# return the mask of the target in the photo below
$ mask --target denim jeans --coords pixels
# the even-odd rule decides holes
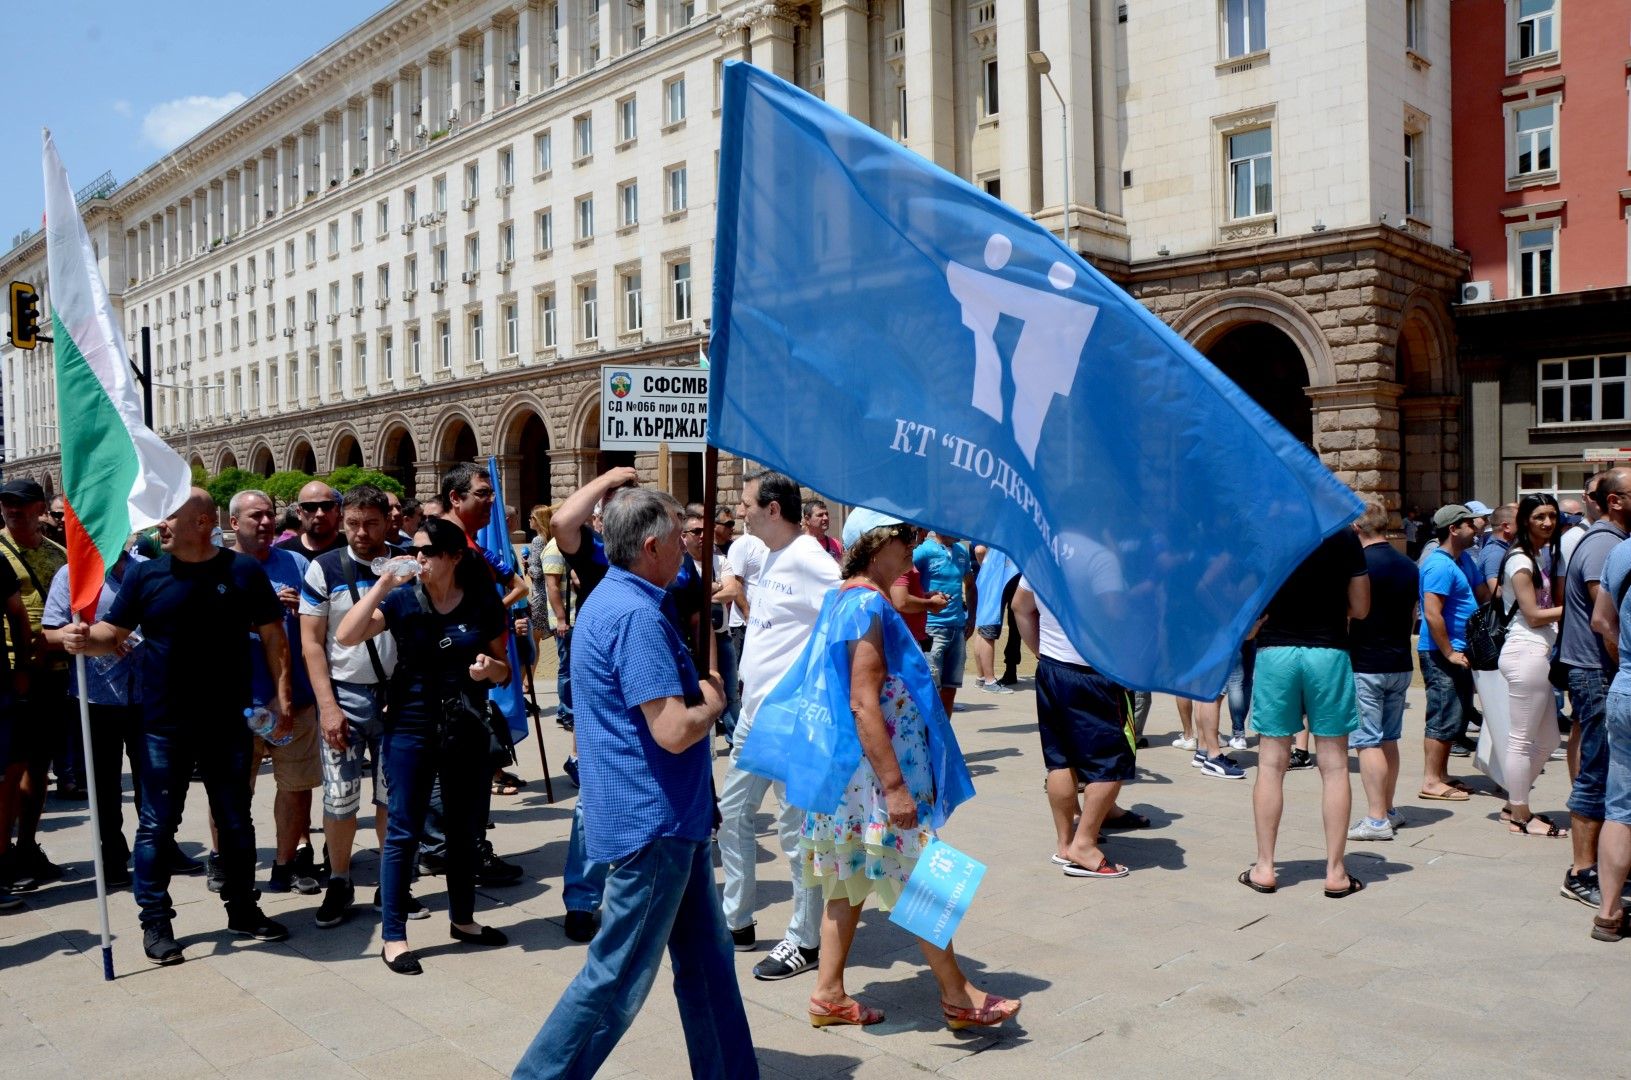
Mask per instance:
[[[446,829],[445,873],[450,922],[457,924],[473,922],[474,880],[477,863],[477,843],[484,833],[486,798],[490,790],[492,768],[484,747],[461,753],[445,750],[438,736],[425,725],[405,724],[387,729],[383,741],[384,765],[390,781],[387,834],[381,861],[382,935],[383,941],[406,941],[405,906],[415,857],[429,807],[433,782],[439,779],[444,803],[443,823]]]
[[[728,633],[715,632],[715,641],[717,660],[716,670],[720,673],[726,696],[726,704],[720,718],[725,730],[726,739],[734,743],[734,734],[741,707],[740,685],[738,678],[738,660],[734,643]]]
[[[204,712],[185,726],[147,724],[140,740],[141,801],[134,857],[134,896],[141,910],[140,922],[144,929],[176,917],[168,889],[171,874],[169,859],[196,761],[219,837],[217,863],[224,877],[221,899],[228,906],[255,901],[253,884],[256,855],[252,820],[249,764],[252,740],[250,731],[233,710]]]
[[[569,663],[571,630],[569,629],[563,634],[556,635],[555,639],[558,661],[557,692],[558,698],[557,721],[571,721],[573,717],[570,683]]]
[[[1569,694],[1574,708],[1574,737],[1579,749],[1578,770],[1567,805],[1570,812],[1584,819],[1604,821],[1609,748],[1605,717],[1607,682],[1601,670],[1570,667],[1568,671]]]
[[[581,809],[574,808],[568,851],[563,872],[563,900],[566,911],[594,912],[600,908],[603,899],[607,874],[607,864],[590,861],[587,854]]]
[[[1240,653],[1231,669],[1226,682],[1226,692],[1231,721],[1231,734],[1242,737],[1245,733],[1251,698],[1256,649],[1254,642],[1244,642]]]
[[[1455,742],[1464,737],[1473,714],[1473,682],[1470,670],[1450,663],[1437,648],[1419,651],[1420,664],[1426,689],[1425,737],[1442,742]]]
[[[734,958],[715,892],[709,842],[661,838],[609,867],[602,927],[590,945],[585,963],[523,1055],[512,1074],[518,1080],[587,1080],[595,1075],[633,1021],[652,988],[665,947],[671,960],[680,1025],[684,1033],[692,1076],[706,1080],[754,1080],[760,1075],[739,990]]]
[[[139,773],[140,747],[140,711],[137,706],[89,704],[92,746],[94,755],[103,863],[109,867],[124,868],[130,860],[131,849],[123,833],[122,798],[124,763],[127,753],[131,763],[133,796],[139,817],[141,802]],[[78,699],[69,699],[69,706],[77,713]]]
[[[798,844],[804,821],[804,812],[786,802],[784,786],[736,767],[734,750],[731,765],[719,794],[720,823],[718,837],[723,873],[723,910],[727,927],[737,930],[753,925],[756,906],[756,870],[758,847],[755,819],[767,793],[773,790],[777,804],[776,826],[778,843],[789,865],[793,890],[793,910],[785,937],[806,949],[819,948],[822,895],[820,886],[806,887],[803,878],[803,860]]]

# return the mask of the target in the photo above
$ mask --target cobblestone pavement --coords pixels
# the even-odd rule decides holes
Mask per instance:
[[[1253,857],[1249,783],[1203,777],[1169,742],[1177,726],[1171,699],[1158,699],[1127,804],[1151,816],[1156,827],[1107,841],[1112,857],[1134,869],[1123,881],[1068,880],[1047,862],[1052,846],[1029,680],[1012,697],[979,693],[970,678],[956,722],[979,791],[943,831],[946,839],[990,865],[956,942],[969,970],[989,990],[1025,999],[1019,1023],[993,1034],[950,1033],[940,1024],[935,989],[912,939],[874,911],[864,916],[852,955],[849,988],[890,1014],[877,1028],[812,1030],[804,1014],[812,976],[759,984],[748,973],[760,955],[738,955],[744,995],[765,1076],[782,1077],[1237,1076],[1627,1076],[1626,1002],[1631,996],[1631,945],[1592,942],[1589,910],[1558,895],[1569,843],[1509,835],[1497,821],[1497,797],[1456,804],[1417,802],[1422,691],[1411,692],[1400,803],[1408,825],[1394,842],[1351,845],[1347,864],[1372,887],[1340,902],[1322,897],[1317,772],[1290,773],[1279,857],[1281,892],[1260,897],[1233,880]],[[434,917],[409,925],[427,974],[403,980],[380,964],[377,916],[366,906],[378,868],[370,829],[359,830],[359,909],[345,926],[324,932],[311,923],[320,897],[267,896],[264,906],[293,929],[288,942],[265,946],[228,937],[221,907],[196,877],[174,884],[186,963],[162,970],[146,964],[129,891],[112,896],[117,981],[102,982],[84,807],[52,802],[42,835],[48,853],[71,866],[71,879],[30,895],[26,909],[0,916],[0,1076],[465,1077],[507,1073],[581,963],[584,948],[564,938],[559,886],[574,789],[556,775],[557,804],[546,805],[534,743],[521,746],[522,796],[494,799],[497,847],[528,870],[519,886],[481,891],[477,915],[510,934],[511,947],[477,953],[446,940],[439,878],[418,885]],[[663,977],[602,1076],[682,1078],[688,1070],[669,981]],[[762,947],[785,926],[790,889],[767,841],[760,854]],[[1540,779],[1536,810],[1562,815],[1567,773],[1559,761]],[[181,835],[195,855],[207,837],[202,790],[194,790]],[[261,776],[255,807],[263,860],[270,854],[271,775]],[[550,724],[545,742],[557,771],[567,738]]]

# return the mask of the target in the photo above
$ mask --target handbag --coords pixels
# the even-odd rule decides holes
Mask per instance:
[[[478,697],[468,678],[448,680],[439,649],[436,653],[438,682],[444,686],[451,681],[458,686],[457,690],[443,697],[440,715],[439,741],[444,752],[485,753],[496,767],[516,763],[514,744],[508,721],[495,702],[485,695]],[[416,581],[414,587],[421,612],[428,616],[435,615],[422,583]]]
[[[1501,596],[1493,596],[1468,618],[1464,632],[1466,643],[1464,654],[1472,671],[1492,671],[1497,669],[1501,652],[1505,642],[1509,625],[1518,605],[1516,599],[1510,608],[1503,607]],[[1501,571],[1496,575],[1497,581],[1504,572],[1504,565],[1511,555],[1510,550],[1501,562]]]

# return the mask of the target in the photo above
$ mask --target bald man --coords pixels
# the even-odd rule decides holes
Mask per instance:
[[[320,555],[345,545],[345,540],[340,531],[340,495],[324,482],[314,480],[303,486],[295,504],[300,516],[301,532],[275,546],[299,554],[313,561]]]
[[[278,717],[270,741],[285,740],[292,730],[290,652],[283,624],[284,608],[263,569],[252,557],[211,544],[219,513],[208,492],[194,487],[187,501],[160,525],[161,556],[130,568],[105,619],[89,626],[79,621],[61,630],[63,645],[72,654],[103,655],[130,651],[130,632],[141,626],[140,675],[144,698],[138,754],[143,796],[135,845],[134,885],[148,959],[155,964],[178,963],[184,956],[171,928],[175,913],[168,890],[170,871],[166,858],[181,817],[195,762],[200,769],[220,839],[221,894],[231,932],[265,941],[283,940],[288,930],[262,913],[254,891],[255,843],[250,811],[251,734],[243,716],[251,698],[251,647],[262,649],[274,689],[268,704]]]

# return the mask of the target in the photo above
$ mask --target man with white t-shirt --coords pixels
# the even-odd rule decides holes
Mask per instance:
[[[759,707],[800,655],[829,591],[841,584],[838,567],[830,554],[801,528],[801,495],[797,483],[785,475],[766,471],[745,478],[738,517],[745,521],[751,534],[735,541],[729,550],[732,571],[746,589],[748,614],[744,648],[739,667],[743,690],[741,710],[734,735],[731,765],[720,792],[718,837],[724,874],[723,909],[737,951],[755,948],[756,838],[754,819],[766,793],[775,787],[778,839],[790,865],[793,888],[793,913],[786,936],[754,970],[755,978],[767,981],[783,979],[814,968],[818,962],[822,897],[820,889],[804,886],[799,841],[804,812],[786,803],[784,786],[742,770],[736,763]]]

